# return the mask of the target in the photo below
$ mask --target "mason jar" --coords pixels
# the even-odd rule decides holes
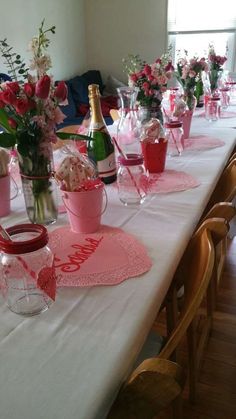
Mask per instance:
[[[179,121],[172,121],[165,124],[165,134],[168,141],[168,149],[167,154],[170,156],[178,156],[182,154],[183,150],[183,123]]]
[[[55,299],[56,287],[56,280],[54,264],[54,256],[48,245],[48,234],[45,226],[34,224],[24,224],[11,227],[6,230],[10,238],[0,235],[0,286],[3,297],[10,310],[17,314],[28,316],[32,316],[47,310]]]
[[[126,205],[137,205],[142,204],[145,200],[147,195],[148,187],[148,179],[144,165],[143,158],[140,154],[127,154],[126,157],[120,156],[118,158],[118,162],[119,166],[118,170],[117,179],[119,198],[122,203]]]

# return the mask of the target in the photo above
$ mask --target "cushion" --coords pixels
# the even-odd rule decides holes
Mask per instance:
[[[69,81],[70,83],[71,88],[75,104],[78,106],[81,103],[89,104],[88,95],[88,83],[86,79],[82,76],[77,76],[75,77]]]
[[[101,74],[99,70],[90,70],[88,71],[81,76],[87,81],[88,85],[91,84],[98,84],[101,95],[103,94],[104,87],[105,87],[102,80]]]
[[[73,78],[69,81],[71,87],[74,100],[77,106],[82,103],[85,104],[89,104],[88,93],[88,86],[91,84],[97,84],[99,85],[100,93],[102,94],[104,87],[101,76],[100,72],[97,70],[90,70],[80,76],[77,76]]]
[[[121,81],[110,75],[109,75],[107,79],[105,88],[102,95],[107,96],[113,95],[114,96],[118,94],[117,92],[117,88],[120,87],[125,87],[126,85]]]
[[[106,97],[101,97],[101,108],[103,116],[110,116],[110,110],[113,109],[118,109],[117,106],[117,97],[113,96],[108,96]],[[82,103],[78,105],[78,114],[81,115],[85,115],[88,113],[89,109],[89,105]]]

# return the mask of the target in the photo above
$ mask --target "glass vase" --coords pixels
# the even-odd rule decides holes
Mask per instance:
[[[140,131],[139,123],[137,115],[136,103],[138,92],[138,88],[134,87],[121,87],[117,89],[121,104],[120,113],[120,119],[117,128],[117,140],[119,145],[125,153],[129,153],[133,148],[139,139]]]
[[[57,208],[57,189],[55,179],[52,177],[53,169],[52,150],[50,142],[46,144],[40,144],[40,147],[36,147],[31,150],[27,150],[27,153],[23,153],[18,149],[20,171],[22,183],[22,187],[27,213],[30,221],[37,224],[48,225],[56,222],[58,213]]]
[[[190,111],[194,111],[196,109],[197,101],[196,97],[195,97],[193,89],[188,89],[190,90],[184,90],[184,101],[185,101],[187,106]]]
[[[157,105],[153,106],[141,106],[140,105],[138,115],[139,113],[139,119],[142,125],[143,124],[147,122],[151,119],[154,118],[158,119],[161,123],[163,126],[163,115],[162,111],[161,106]]]

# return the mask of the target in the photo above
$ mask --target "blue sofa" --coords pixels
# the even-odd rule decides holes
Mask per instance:
[[[105,86],[103,83],[100,71],[96,70],[90,70],[80,76],[76,76],[69,80],[65,81],[67,85],[68,89],[68,105],[64,106],[61,106],[61,110],[66,116],[66,117],[62,124],[58,125],[58,129],[71,125],[76,125],[81,124],[86,114],[81,114],[79,108],[87,107],[83,105],[89,106],[88,92],[88,88],[89,84],[98,84],[102,96]],[[105,121],[108,126],[113,123],[111,116],[104,116]]]

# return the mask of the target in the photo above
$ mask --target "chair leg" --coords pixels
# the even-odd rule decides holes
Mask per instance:
[[[191,403],[195,403],[196,401],[196,396],[197,374],[197,361],[196,340],[196,319],[193,319],[193,320],[188,329],[187,334],[188,348],[189,370],[189,399]]]
[[[181,396],[181,395],[174,400],[173,405],[173,419],[182,419],[183,417],[183,410],[182,406],[183,404],[183,400]]]

